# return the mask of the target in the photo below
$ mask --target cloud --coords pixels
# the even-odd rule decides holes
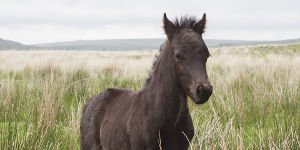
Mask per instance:
[[[200,17],[206,11],[208,19],[206,38],[232,39],[255,40],[273,40],[289,38],[300,38],[300,8],[300,1],[296,0],[276,1],[278,0],[254,0],[250,1],[244,0],[237,1],[231,0],[224,1],[210,0],[201,1],[191,0],[187,1],[177,0],[172,0],[163,1],[157,0],[147,1],[133,0],[121,1],[113,0],[107,1],[85,0],[45,0],[41,1],[37,0],[1,0],[0,5],[0,37],[15,40],[26,43],[35,43],[59,41],[66,40],[89,39],[126,38],[164,38],[161,21],[163,12],[167,12],[168,17],[173,20],[175,16],[190,14]]]

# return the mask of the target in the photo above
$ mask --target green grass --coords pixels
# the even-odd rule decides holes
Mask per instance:
[[[271,49],[269,52],[260,56],[251,56],[251,61],[264,60],[259,63],[248,63],[242,58],[249,57],[237,53],[239,63],[224,62],[219,54],[211,58],[208,67],[208,72],[215,91],[209,102],[203,105],[196,105],[189,101],[190,110],[193,118],[196,134],[191,144],[191,149],[300,149],[300,72],[295,67],[299,65],[298,54],[278,54]],[[143,85],[145,77],[130,78],[125,75],[115,75],[116,69],[108,68],[98,72],[92,72],[81,67],[74,70],[65,70],[57,66],[50,65],[39,69],[26,67],[22,70],[16,71],[0,70],[0,149],[79,149],[79,125],[82,107],[87,99],[105,89],[111,87],[126,88],[137,90]],[[280,63],[269,61],[269,56],[275,57],[279,55],[282,60],[291,60]]]

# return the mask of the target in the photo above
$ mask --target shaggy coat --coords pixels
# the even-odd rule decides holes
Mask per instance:
[[[196,104],[201,104],[207,101],[212,93],[212,87],[209,82],[206,71],[206,61],[209,56],[208,50],[202,38],[206,21],[205,13],[200,21],[192,17],[183,17],[173,23],[164,15],[164,29],[168,39],[161,45],[159,54],[154,62],[150,76],[146,81],[142,89],[138,91],[134,91],[123,89],[110,88],[100,93],[89,100],[84,107],[80,126],[81,136],[81,150],[144,150],[156,150],[160,149],[167,150],[187,150],[194,135],[194,129],[191,116],[187,104],[188,95]]]

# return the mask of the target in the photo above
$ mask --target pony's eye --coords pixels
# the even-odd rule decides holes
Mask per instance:
[[[183,56],[179,55],[181,54],[176,54],[175,56],[175,60],[178,61],[179,61],[183,60]]]

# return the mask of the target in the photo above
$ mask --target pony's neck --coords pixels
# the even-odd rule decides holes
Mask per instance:
[[[160,53],[159,60],[153,70],[151,79],[148,84],[143,88],[148,89],[147,94],[150,98],[148,103],[152,105],[155,110],[159,112],[163,116],[162,121],[167,121],[168,123],[176,125],[180,119],[183,113],[185,113],[187,108],[187,97],[180,85],[178,80],[177,80],[172,62],[172,54],[170,49],[167,46],[162,49]]]

